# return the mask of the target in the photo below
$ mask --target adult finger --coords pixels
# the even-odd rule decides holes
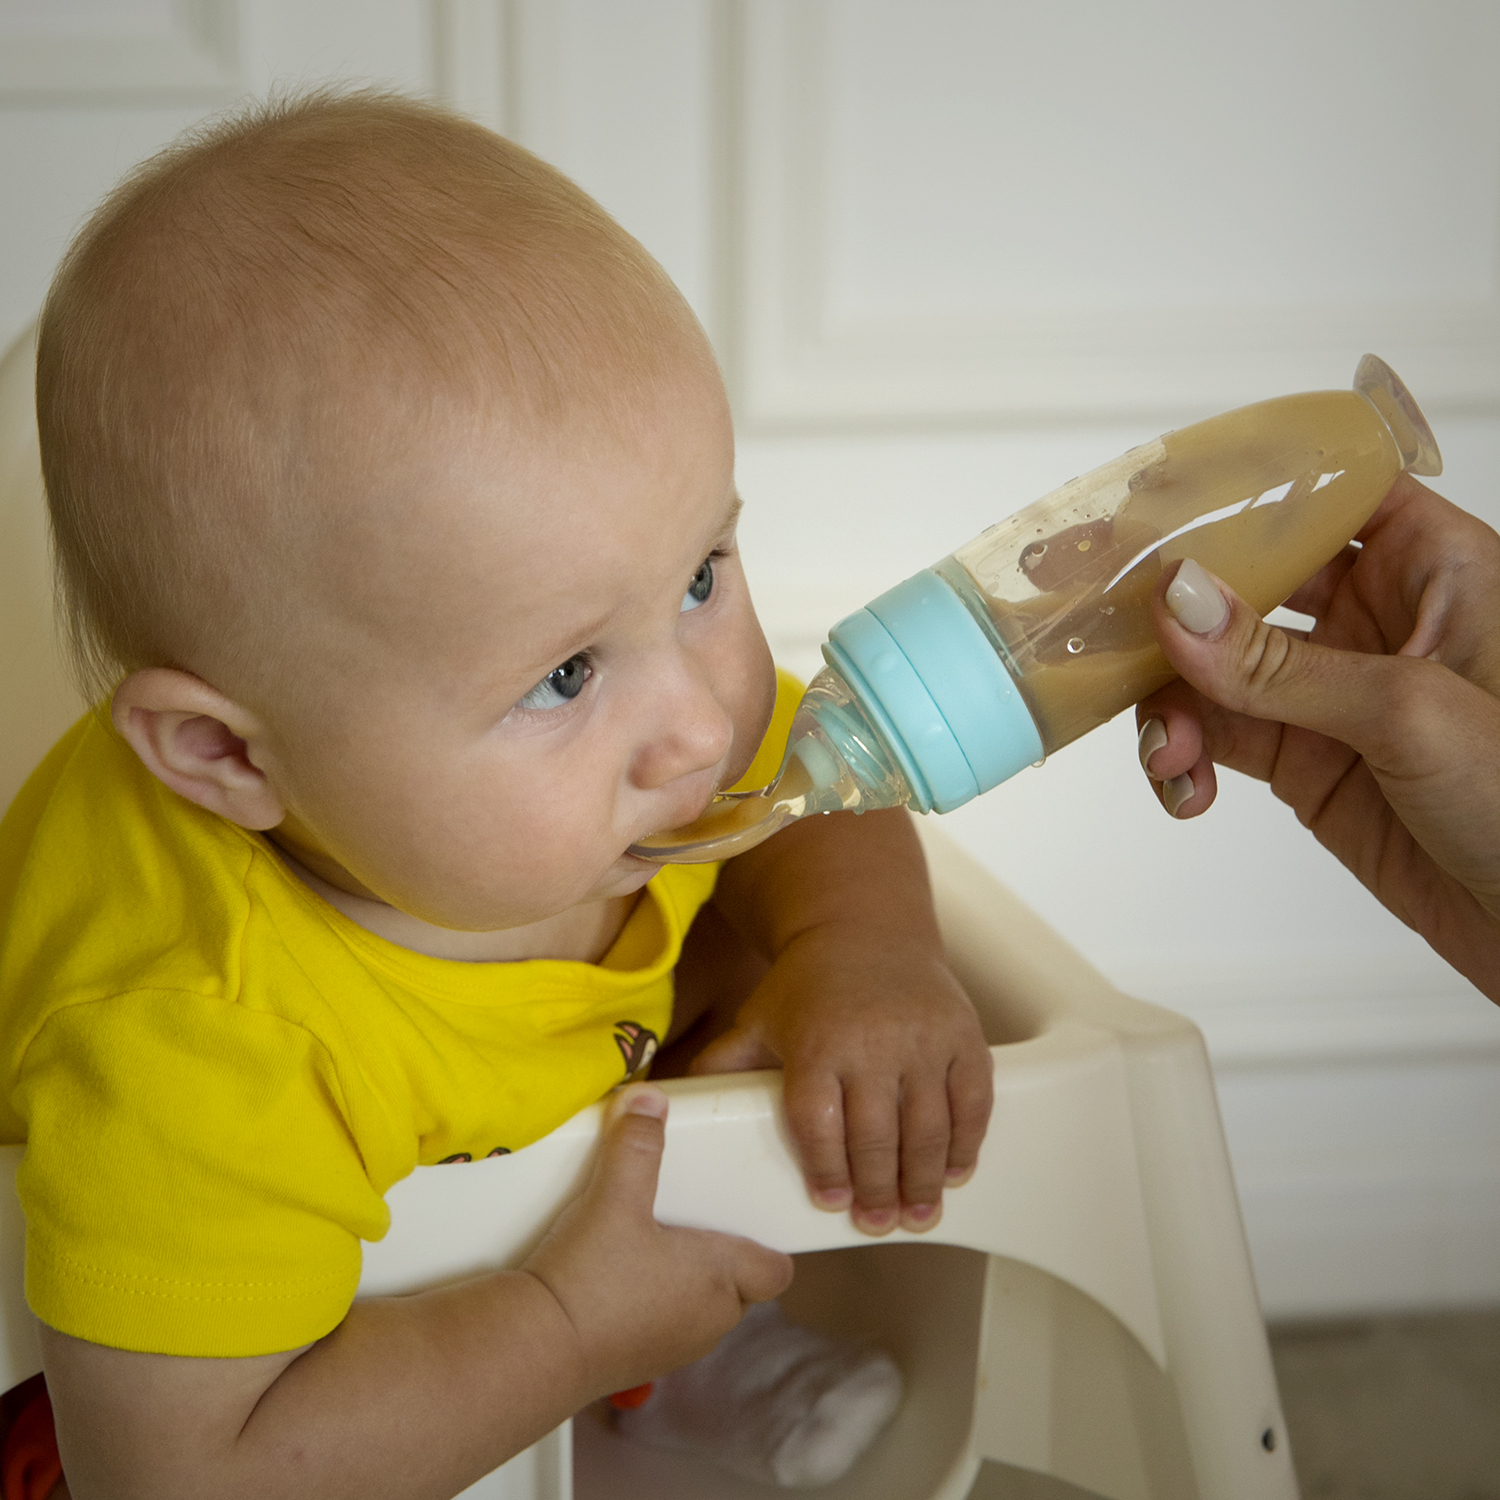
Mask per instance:
[[[1137,705],[1138,759],[1159,801],[1173,817],[1192,817],[1206,811],[1216,798],[1217,784],[1216,772],[1205,734],[1205,721],[1222,712],[1179,678]]]
[[[1181,676],[1207,698],[1231,712],[1274,724],[1289,724],[1342,741],[1364,754],[1394,749],[1388,732],[1394,675],[1418,664],[1410,660],[1320,647],[1270,625],[1219,580],[1189,558],[1160,586],[1152,604],[1157,632],[1165,653]]]
[[[1137,753],[1142,770],[1155,782],[1165,781],[1191,767],[1204,752],[1204,720],[1215,708],[1194,689],[1179,678],[1140,702],[1136,709],[1138,738]]]

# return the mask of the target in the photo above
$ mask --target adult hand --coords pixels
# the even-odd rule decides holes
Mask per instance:
[[[1401,477],[1356,541],[1286,602],[1316,622],[1307,634],[1270,627],[1225,585],[1190,560],[1160,584],[1153,605],[1157,636],[1181,678],[1138,705],[1141,761],[1169,812],[1180,818],[1198,816],[1215,800],[1217,764],[1259,778],[1391,910],[1492,999],[1500,1001],[1500,536],[1407,475]]]

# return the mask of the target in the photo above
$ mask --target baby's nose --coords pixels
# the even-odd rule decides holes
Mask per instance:
[[[646,741],[636,759],[633,779],[640,788],[653,791],[669,785],[675,780],[717,768],[729,754],[735,730],[731,716],[709,692],[696,691],[675,699],[667,708],[655,733]]]

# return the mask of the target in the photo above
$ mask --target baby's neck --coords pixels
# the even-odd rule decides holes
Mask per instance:
[[[639,895],[631,895],[580,904],[552,917],[522,927],[484,932],[459,931],[430,924],[370,895],[353,892],[323,877],[283,846],[274,835],[267,836],[289,871],[321,898],[366,931],[406,949],[437,958],[471,962],[502,962],[535,959],[554,959],[599,962],[614,944]]]

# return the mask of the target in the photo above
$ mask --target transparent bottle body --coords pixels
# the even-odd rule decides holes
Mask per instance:
[[[1262,615],[1281,603],[1355,537],[1404,467],[1422,462],[1398,421],[1396,433],[1373,399],[1359,390],[1306,393],[1257,403],[1172,432],[1072,481],[985,532],[938,564],[935,570],[964,600],[1002,655],[1034,719],[1047,755],[1163,686],[1175,675],[1157,643],[1150,615],[1150,597],[1164,569],[1189,556],[1221,578]]]

